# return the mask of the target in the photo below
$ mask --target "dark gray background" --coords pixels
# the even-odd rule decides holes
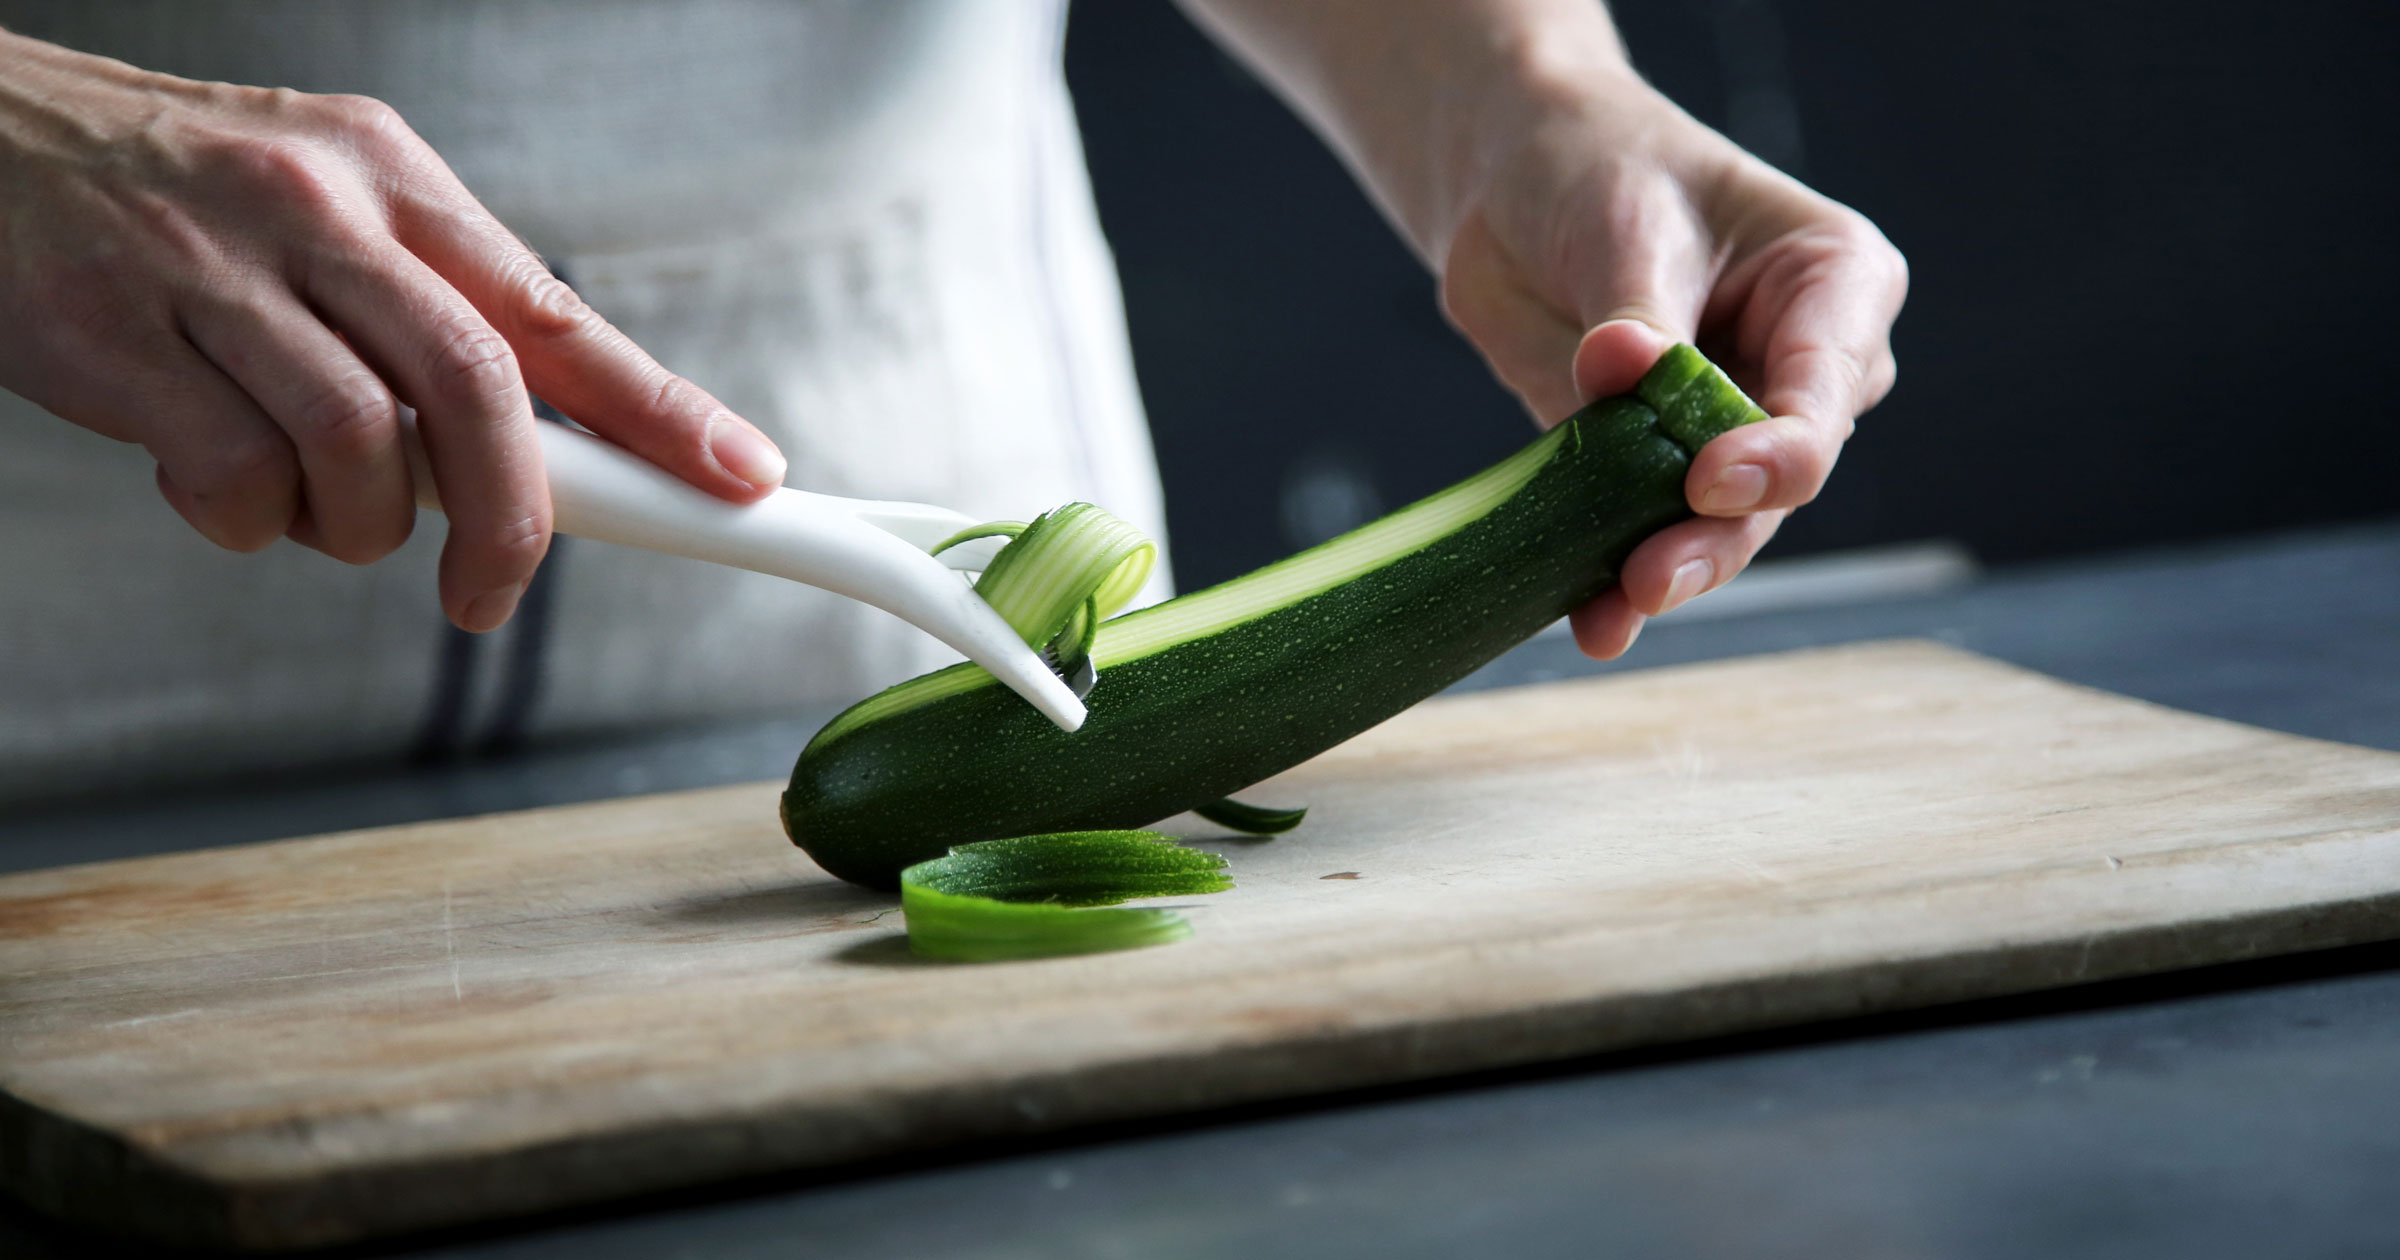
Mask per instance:
[[[2400,511],[2400,362],[2392,297],[2400,276],[2400,5],[2311,2],[2037,0],[2001,5],[1922,4],[1921,0],[1624,0],[1615,7],[1638,67],[1685,108],[1877,221],[1912,260],[1913,292],[1897,333],[1900,387],[1862,427],[1826,496],[1790,521],[1774,549],[1783,554],[1901,539],[1953,536],[1998,563]],[[1304,128],[1159,0],[1086,0],[1074,9],[1068,57],[1103,217],[1122,270],[1139,368],[1161,454],[1180,575],[1187,586],[1216,581],[1274,558],[1371,506],[1394,507],[1512,449],[1528,432],[1515,405],[1438,316],[1431,280]]]

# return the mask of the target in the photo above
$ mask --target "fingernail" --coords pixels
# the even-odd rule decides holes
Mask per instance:
[[[512,614],[519,602],[525,589],[525,584],[520,583],[488,592],[470,601],[462,614],[463,628],[472,633],[484,633],[496,628],[505,622]]]
[[[1731,513],[1751,510],[1764,500],[1768,486],[1768,475],[1765,468],[1757,464],[1741,463],[1724,469],[1702,498],[1701,509],[1713,513]]]
[[[1661,614],[1671,611],[1706,590],[1714,572],[1713,563],[1706,558],[1695,558],[1678,567],[1673,576],[1661,609]]]
[[[707,434],[709,450],[719,466],[735,477],[753,486],[776,487],[782,484],[788,470],[787,461],[772,443],[754,429],[730,418],[720,417],[710,423]]]

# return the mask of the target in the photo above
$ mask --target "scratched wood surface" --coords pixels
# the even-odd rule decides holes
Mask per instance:
[[[775,1169],[823,1166],[970,1139],[1195,1109],[2400,935],[2400,755],[2303,740],[2112,698],[1926,643],[1811,651],[1431,702],[1250,795],[1313,806],[1303,829],[1265,843],[1196,837],[1230,855],[1238,889],[1192,903],[1195,940],[1145,952],[966,968],[912,961],[890,898],[830,881],[783,841],[768,783],[16,875],[0,883],[0,1177],[45,1208],[158,1237],[261,1249],[331,1242]]]

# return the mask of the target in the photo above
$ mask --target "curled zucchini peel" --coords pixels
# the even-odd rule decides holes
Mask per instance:
[[[1157,546],[1136,528],[1093,504],[1074,502],[1045,513],[1030,522],[995,521],[963,530],[931,548],[933,555],[970,540],[996,536],[1011,538],[976,581],[975,591],[1063,676],[1072,677],[1088,660],[1100,622],[1125,606],[1141,589],[1156,565]]]

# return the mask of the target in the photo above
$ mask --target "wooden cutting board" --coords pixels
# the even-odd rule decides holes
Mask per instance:
[[[327,1242],[984,1137],[1176,1112],[2400,935],[2400,756],[2275,734],[2095,693],[1932,644],[1894,643],[1781,655],[1431,702],[1249,795],[1313,807],[1303,829],[1268,842],[1219,840],[1240,886],[1192,904],[1195,940],[1144,952],[975,967],[918,963],[890,899],[825,878],[781,836],[768,783],[55,870],[0,879],[0,1175],[44,1208],[160,1238],[262,1248]]]

